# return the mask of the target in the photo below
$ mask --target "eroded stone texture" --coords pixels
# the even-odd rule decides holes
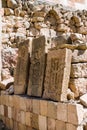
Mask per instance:
[[[71,76],[70,74],[71,78],[87,78],[87,63],[79,63],[77,64],[72,64],[71,67]]]
[[[20,43],[18,55],[17,64],[14,77],[15,78],[14,85],[14,93],[17,94],[24,94],[26,90],[28,79],[28,69],[29,65],[28,67],[29,59],[29,40],[27,40],[25,41],[21,43]]]
[[[87,91],[87,79],[85,78],[77,78],[75,79],[70,79],[69,86],[72,91],[73,93],[74,91],[74,94],[75,98],[80,96],[86,93]]]
[[[32,48],[31,63],[30,72],[29,81],[27,94],[33,96],[40,96],[42,95],[43,85],[44,78],[45,64],[45,37],[43,36],[35,39],[33,39],[32,44]]]
[[[55,100],[58,101],[65,101],[67,98],[67,93],[69,78],[70,74],[71,58],[72,54],[71,50],[65,48],[65,49],[54,50],[49,52],[48,54],[47,61],[46,75],[45,80],[45,85],[44,83],[45,89],[43,97],[49,99]]]
[[[72,62],[74,63],[83,62],[87,62],[87,50],[74,50],[72,54]]]

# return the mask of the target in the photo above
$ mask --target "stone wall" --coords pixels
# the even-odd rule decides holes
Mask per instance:
[[[87,114],[87,109],[83,109],[83,106],[79,104],[69,103],[64,103],[48,101],[44,100],[25,97],[17,96],[1,95],[0,98],[1,102],[0,103],[0,116],[8,127],[9,128],[13,130],[33,130],[33,129],[38,130],[86,130],[87,127],[85,123],[85,119]]]

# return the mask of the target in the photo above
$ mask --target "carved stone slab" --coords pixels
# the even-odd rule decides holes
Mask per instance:
[[[33,96],[39,96],[39,98],[42,94],[43,88],[44,77],[45,65],[45,37],[43,36],[40,37],[35,39],[33,39],[32,43],[32,47],[31,62],[30,70],[29,81],[27,94]]]
[[[53,50],[48,53],[47,62],[46,74],[44,87],[45,87],[44,93],[43,97],[49,99],[51,99],[57,101],[65,101],[67,98],[67,92],[69,80],[70,74],[71,60],[72,54],[71,50],[70,50],[66,48],[64,49]]]
[[[25,41],[21,43],[20,43],[19,47],[18,56],[17,63],[15,71],[14,80],[14,93],[17,94],[25,94],[26,89],[28,85],[28,79],[29,65],[29,40],[27,40]]]

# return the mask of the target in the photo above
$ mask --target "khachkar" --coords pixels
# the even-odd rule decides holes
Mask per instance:
[[[29,81],[27,94],[31,96],[35,96],[40,97],[42,96],[43,86],[44,79],[45,63],[45,38],[46,37],[42,36],[41,37],[33,39],[32,44],[32,48],[31,61],[30,72],[29,77]]]
[[[25,92],[27,88],[28,83],[28,79],[29,65],[29,40],[25,40],[25,41],[20,43],[19,48],[18,56],[17,63],[15,71],[14,80],[14,93],[17,94],[25,94]]]
[[[1,80],[1,71],[2,67],[1,56],[2,43],[2,41],[1,37],[3,36],[1,36],[2,30],[2,1],[0,0],[0,82]]]
[[[63,49],[53,50],[52,50],[48,52],[47,62],[46,73],[45,81],[44,85],[45,89],[44,87],[44,93],[43,97],[49,99],[51,99],[55,101],[66,101],[67,99],[67,92],[68,86],[70,75],[70,69],[71,63],[72,51],[66,48]]]

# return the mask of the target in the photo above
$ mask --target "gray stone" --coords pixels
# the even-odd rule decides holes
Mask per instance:
[[[28,73],[29,69],[28,71],[29,64],[28,66],[29,60],[29,40],[27,40],[25,41],[21,43],[20,42],[18,56],[17,63],[15,71],[14,80],[15,78],[14,83],[14,93],[17,94],[25,94],[26,89],[28,80]]]
[[[43,87],[44,78],[45,64],[45,37],[43,36],[40,37],[35,39],[33,39],[32,43],[32,47],[31,62],[30,73],[29,77],[29,81],[27,94],[33,96],[40,96],[42,95]]]
[[[54,50],[49,52],[48,54],[47,61],[46,76],[45,75],[44,93],[43,97],[49,99],[51,99],[57,101],[63,101],[67,100],[67,92],[69,80],[70,72],[71,62],[71,58],[72,54],[71,50],[65,48],[65,49]]]

